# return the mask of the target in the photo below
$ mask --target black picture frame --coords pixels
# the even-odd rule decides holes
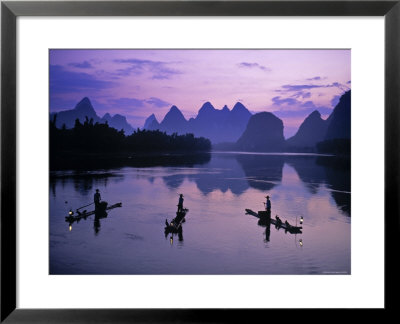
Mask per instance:
[[[399,235],[400,224],[399,211],[399,154],[400,62],[400,0],[390,1],[295,1],[290,1],[100,1],[83,2],[69,1],[2,1],[1,6],[1,297],[1,322],[12,323],[98,323],[164,322],[185,323],[210,322],[236,322],[243,316],[247,316],[250,322],[257,317],[271,316],[276,310],[256,309],[103,309],[16,309],[17,296],[16,291],[16,197],[17,193],[16,180],[16,134],[17,130],[16,119],[16,19],[20,16],[384,16],[385,23],[385,191],[385,310],[376,310],[380,317],[383,311],[395,310],[396,305],[395,292],[399,282],[394,257],[398,255],[396,240]]]

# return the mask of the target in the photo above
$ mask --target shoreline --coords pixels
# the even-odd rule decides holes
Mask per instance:
[[[147,152],[118,152],[114,153],[71,151],[59,151],[61,152],[51,154],[49,158],[49,171],[84,170],[96,170],[117,168],[130,167],[154,167],[158,166],[163,167],[175,167],[179,166],[188,167],[192,167],[196,165],[203,165],[211,161],[211,155],[223,155],[273,157],[280,157],[289,159],[294,158],[314,158],[318,159],[320,164],[330,164],[339,162],[344,165],[350,165],[351,160],[350,156],[329,155],[325,154],[309,153],[277,152],[254,152],[232,151],[169,151]],[[325,159],[334,160],[324,162]]]

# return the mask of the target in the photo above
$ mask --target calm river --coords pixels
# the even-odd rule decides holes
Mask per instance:
[[[284,154],[279,155],[242,153],[212,153],[199,156],[170,156],[129,163],[107,164],[106,168],[99,168],[52,171],[50,175],[49,199],[50,217],[50,274],[351,274],[350,162],[327,156]],[[123,206],[109,211],[106,218],[98,219],[93,215],[70,225],[65,219],[69,211],[91,203],[96,189],[100,189],[101,197],[111,205],[120,202]],[[263,203],[269,194],[272,204],[272,216],[276,215],[294,225],[304,218],[302,234],[291,234],[271,226],[269,231],[257,218],[245,213],[246,208],[256,211],[265,209]],[[165,220],[171,220],[175,215],[180,192],[184,195],[184,207],[189,209],[181,236],[164,234]],[[93,210],[92,204],[82,209]]]

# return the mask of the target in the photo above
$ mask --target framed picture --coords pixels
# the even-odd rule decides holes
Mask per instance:
[[[394,239],[398,234],[398,141],[400,5],[397,1],[216,1],[30,2],[6,1],[2,3],[2,106],[1,319],[10,322],[48,321],[52,322],[233,321],[238,314],[249,316],[278,308],[359,308],[392,309],[394,301],[390,296],[398,282],[393,269]]]

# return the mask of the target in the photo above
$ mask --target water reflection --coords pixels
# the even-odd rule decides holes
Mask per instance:
[[[168,239],[169,237],[169,241],[172,246],[174,242],[174,236],[177,236],[178,238],[178,243],[179,241],[182,246],[183,240],[183,229],[178,230],[180,231],[175,232],[171,232],[169,233],[165,232],[165,238]]]
[[[262,191],[269,191],[282,181],[282,171],[284,163],[284,157],[279,155],[258,155],[244,154],[240,154],[235,157],[246,174],[246,176],[249,186]]]
[[[81,158],[77,157],[59,156],[52,157],[50,164],[50,171],[59,170],[104,170],[119,169],[127,167],[154,167],[161,166],[165,167],[182,166],[192,167],[193,165],[209,163],[211,157],[211,153],[203,153],[185,154],[176,153],[172,154],[149,154],[145,155],[141,154],[134,154],[131,156],[115,156],[87,157]]]
[[[96,236],[100,233],[101,224],[100,220],[108,217],[108,213],[105,212],[100,214],[98,213],[94,213],[93,221],[93,225],[94,233]],[[78,223],[82,220],[86,221],[87,219],[91,220],[92,218],[93,213],[87,215],[83,215],[82,217],[70,217],[66,218],[66,222],[68,222],[69,230],[70,231],[74,230],[73,229],[73,225]]]
[[[258,226],[266,228],[264,233],[265,237],[265,242],[269,242],[270,240],[270,227],[271,223],[270,218],[271,220],[271,215],[270,213],[263,216],[260,216],[258,222],[257,221]]]
[[[317,194],[320,187],[324,184],[330,189],[330,193],[339,209],[349,217],[351,214],[351,203],[350,194],[351,188],[350,159],[345,158],[322,156],[286,156],[284,161],[294,168],[307,189],[313,194]]]
[[[136,167],[124,167],[113,169],[84,170],[53,172],[50,179],[50,273],[55,274],[258,274],[299,274],[322,273],[326,271],[350,271],[350,217],[344,217],[346,211],[350,212],[350,170],[324,159],[320,160],[314,156],[275,156],[225,153],[215,154],[205,163],[179,164],[168,166],[147,167],[138,163]],[[64,221],[68,211],[92,202],[92,195],[98,186],[107,200],[123,202],[124,208],[117,210],[117,217],[109,213],[106,217],[85,216],[70,223]],[[272,202],[272,216],[281,215],[283,222],[287,219],[290,224],[298,224],[299,216],[304,215],[304,234],[288,233],[282,228],[274,229],[275,225],[264,218],[255,219],[242,213],[246,206],[262,210],[266,195],[270,195]],[[165,220],[169,224],[176,215],[176,205],[179,192],[185,194],[185,202],[190,208],[190,217],[177,232],[165,231]],[[305,238],[307,247],[300,251]]]
[[[94,230],[94,234],[97,235],[99,234],[101,225],[100,219],[107,218],[108,214],[106,213],[105,213],[101,215],[96,214],[94,220],[94,227],[93,225]]]
[[[351,189],[351,163],[350,159],[340,158],[334,158],[318,157],[315,164],[324,166],[326,168],[326,172],[327,182],[332,190],[331,194],[337,205],[343,212],[349,216],[351,215],[351,197],[350,193]]]
[[[93,225],[94,233],[97,237],[100,231],[101,224],[100,220],[108,217],[107,211],[117,208],[122,207],[122,203],[117,203],[113,205],[107,207],[107,203],[103,201],[104,205],[104,209],[94,209],[89,211],[87,210],[79,211],[84,207],[92,205],[92,204],[87,205],[76,209],[75,213],[71,210],[69,211],[68,216],[65,217],[65,221],[69,224],[69,231],[72,231],[72,226],[74,223],[78,224],[81,220],[85,221],[92,218],[89,216],[94,216]]]
[[[326,168],[320,165],[316,164],[316,158],[308,156],[286,156],[285,162],[287,163],[295,169],[299,177],[302,181],[308,191],[312,194],[316,194],[321,185],[325,183],[327,179],[326,174]]]
[[[282,155],[264,155],[238,154],[226,155],[222,154],[213,156],[210,162],[201,167],[197,165],[198,169],[195,174],[175,174],[162,177],[164,182],[170,189],[178,189],[183,183],[186,178],[195,182],[198,188],[205,196],[216,190],[218,190],[224,193],[229,190],[236,195],[241,195],[250,187],[265,192],[271,191],[276,185],[281,184],[284,164],[286,163],[293,167],[307,190],[312,194],[317,194],[324,184],[331,190],[331,195],[337,205],[346,215],[350,216],[350,165],[348,160],[330,157]]]
[[[175,155],[152,159],[146,158],[130,159],[128,165],[137,167],[143,170],[154,170],[151,165],[163,165],[161,179],[166,187],[175,191],[182,187],[185,180],[192,181],[205,196],[219,189],[223,194],[229,191],[238,196],[246,192],[249,188],[253,188],[264,193],[270,191],[282,181],[283,168],[285,163],[293,167],[308,192],[313,195],[318,194],[319,190],[329,190],[334,201],[340,210],[349,217],[351,213],[350,186],[350,161],[332,157],[313,156],[242,154],[232,154],[192,155],[185,157]],[[83,196],[88,196],[96,186],[107,187],[110,180],[116,183],[124,181],[124,174],[121,169],[108,170],[104,169],[100,171],[89,171],[79,170],[72,172],[52,172],[50,178],[50,187],[52,195],[56,197],[56,183],[61,182],[63,186],[69,181],[73,181],[76,192]],[[145,178],[151,185],[161,176],[154,171],[147,173],[143,173],[137,176]],[[121,167],[126,160],[113,163]]]
[[[113,181],[115,183],[122,182],[124,179],[124,175],[106,171],[98,171],[96,172],[90,171],[77,170],[72,172],[66,172],[54,171],[50,173],[50,185],[51,191],[53,196],[56,197],[56,183],[60,180],[64,188],[66,183],[72,181],[75,189],[80,195],[85,196],[91,195],[95,187],[106,187],[109,183],[109,181]]]
[[[162,178],[164,183],[168,188],[173,189],[178,189],[182,184],[186,177],[187,176],[180,174],[176,174],[178,175],[173,175],[165,176]]]
[[[201,169],[200,169],[198,173],[194,175],[189,175],[189,179],[195,181],[198,189],[204,194],[206,195],[216,190],[219,190],[224,193],[230,190],[233,194],[239,195],[245,192],[249,187],[248,181],[246,181],[246,176],[238,161],[230,156],[218,155],[213,155],[211,161]]]
[[[335,202],[339,209],[343,212],[348,216],[351,216],[351,197],[349,193],[342,192],[338,192],[332,191],[331,194]]]

